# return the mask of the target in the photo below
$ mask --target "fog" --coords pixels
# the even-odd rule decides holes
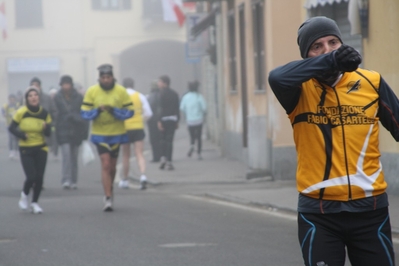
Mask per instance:
[[[120,82],[124,78],[129,77],[135,79],[135,88],[145,94],[149,92],[150,84],[161,75],[170,75],[172,82],[172,87],[182,95],[187,89],[187,82],[199,76],[198,68],[188,61],[186,53],[187,30],[184,24],[180,26],[176,18],[168,18],[162,5],[162,1],[90,0],[83,1],[79,0],[5,0],[3,5],[5,10],[4,23],[0,22],[5,27],[6,33],[0,43],[0,57],[4,60],[0,69],[0,100],[3,104],[7,102],[7,95],[24,91],[33,77],[41,79],[43,92],[48,93],[51,89],[59,87],[59,78],[66,74],[72,76],[76,85],[84,90],[97,82],[98,74],[96,68],[103,63],[109,63],[113,65],[115,78]]]

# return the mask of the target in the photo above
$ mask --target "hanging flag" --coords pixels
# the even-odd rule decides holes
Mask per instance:
[[[2,36],[4,40],[7,38],[7,25],[5,13],[5,2],[2,2],[0,5],[0,29],[2,32]]]
[[[182,10],[182,0],[162,0],[164,21],[174,22],[178,22],[179,26],[183,26],[183,25],[185,21],[185,16]]]

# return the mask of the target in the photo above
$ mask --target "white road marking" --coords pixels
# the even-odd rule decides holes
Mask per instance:
[[[221,200],[208,198],[199,196],[187,195],[181,195],[181,198],[182,197],[195,200],[204,201],[210,203],[221,205],[243,210],[269,215],[294,221],[297,221],[297,216],[293,214],[286,213],[282,213],[275,209],[263,209],[255,207],[229,202]],[[395,244],[399,244],[399,238],[394,235],[392,237],[392,242]]]
[[[14,239],[0,239],[0,244],[7,243],[11,243],[17,241]]]
[[[199,247],[204,247],[213,246],[217,246],[217,244],[211,243],[171,243],[167,244],[159,245],[159,247],[166,248],[182,248]]]
[[[293,214],[279,212],[278,210],[274,209],[269,210],[240,204],[225,201],[221,200],[208,198],[199,196],[187,195],[181,195],[181,197],[197,200],[220,205],[248,211],[269,215],[282,218],[289,220],[295,221],[297,220],[297,216]]]

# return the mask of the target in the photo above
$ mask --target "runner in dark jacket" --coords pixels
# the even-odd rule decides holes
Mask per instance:
[[[178,94],[174,90],[170,88],[170,78],[167,76],[161,76],[158,82],[158,86],[161,90],[160,99],[160,109],[158,117],[158,127],[161,132],[161,139],[162,155],[163,161],[161,162],[160,169],[164,169],[167,164],[168,170],[174,170],[174,166],[172,165],[173,145],[174,134],[176,129],[177,129],[180,117],[179,102],[179,98]]]

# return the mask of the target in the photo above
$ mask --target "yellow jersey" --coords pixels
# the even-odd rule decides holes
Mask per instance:
[[[124,120],[131,117],[134,114],[132,102],[124,87],[118,84],[116,84],[111,90],[103,90],[99,84],[97,84],[88,89],[84,97],[81,109],[81,114],[84,119],[93,120],[91,130],[91,140],[95,143],[106,143],[111,144],[127,142],[126,130],[124,124]],[[112,110],[108,111],[100,111],[99,106],[110,106]]]
[[[28,109],[27,106],[23,106],[18,109],[13,118],[13,119],[19,126],[19,130],[25,133],[27,137],[26,140],[19,139],[19,147],[33,147],[37,146],[46,145],[45,140],[43,124],[51,124],[52,120],[50,114],[45,110],[41,106],[37,112],[33,112]]]
[[[140,93],[136,91],[134,92],[129,93],[129,91],[128,90],[129,95],[134,107],[134,116],[126,120],[125,121],[125,128],[128,130],[135,130],[144,129],[143,107],[140,97]]]

